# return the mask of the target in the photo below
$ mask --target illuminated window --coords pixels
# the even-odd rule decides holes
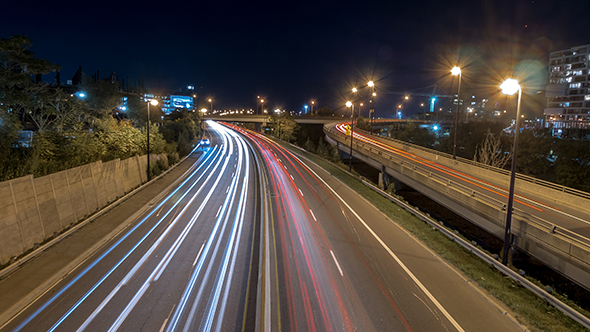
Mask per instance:
[[[571,88],[579,88],[581,87],[581,83],[572,83],[568,86]]]

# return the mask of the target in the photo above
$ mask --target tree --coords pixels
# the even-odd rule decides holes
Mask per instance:
[[[488,129],[487,133],[484,140],[478,143],[474,157],[474,161],[495,167],[502,168],[505,166],[510,159],[512,155],[510,152],[505,151],[502,147],[501,134],[495,135]]]
[[[39,84],[35,83],[32,77],[41,74],[46,74],[61,68],[57,65],[45,60],[35,58],[34,53],[28,50],[32,45],[31,41],[25,36],[13,36],[7,39],[0,39],[0,110],[10,112],[21,115],[23,123],[28,113],[39,130],[43,130],[48,127],[53,118],[50,110],[46,106],[47,86],[43,84]]]
[[[91,115],[97,118],[101,118],[111,114],[113,110],[122,105],[122,96],[119,92],[119,88],[117,84],[107,81],[97,80],[99,81],[94,81],[87,77],[85,77],[81,86],[82,91],[86,94],[85,100],[86,100]]]
[[[322,116],[326,117],[327,116],[331,116],[334,114],[333,110],[328,107],[322,107],[317,110],[316,113],[318,116]]]
[[[391,135],[393,138],[397,139],[421,146],[426,147],[433,147],[436,137],[430,130],[426,128],[422,128],[414,123],[408,123],[403,130],[393,130],[393,126],[390,127]]]
[[[590,192],[590,141],[572,140],[564,140],[557,141],[555,149],[557,157],[555,161],[556,182],[562,185]]]
[[[286,141],[292,141],[296,139],[295,135],[299,129],[299,126],[292,115],[288,112],[283,112],[279,114],[275,113],[271,114],[270,119],[269,126],[274,129],[272,134]]]
[[[369,131],[370,131],[371,127],[371,125],[369,121],[364,117],[363,116],[359,116],[356,120],[356,127],[362,130]]]
[[[549,159],[553,142],[553,137],[548,129],[537,130],[535,129],[525,129],[520,132],[519,138],[517,158],[517,165],[519,172],[527,175],[545,179],[547,174],[551,168],[551,162]]]

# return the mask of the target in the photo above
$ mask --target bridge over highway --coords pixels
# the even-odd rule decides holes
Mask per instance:
[[[477,163],[470,160],[459,158],[453,160],[451,156],[440,152],[396,140],[374,135],[361,131],[355,131],[353,143],[353,156],[406,184],[502,239],[504,234],[505,220],[509,181],[509,171]],[[522,175],[517,175],[512,231],[513,237],[512,244],[539,259],[549,266],[590,289],[590,194],[580,191]],[[329,142],[348,154],[350,150],[351,141],[345,130],[344,123],[331,122],[324,125],[324,132]]]

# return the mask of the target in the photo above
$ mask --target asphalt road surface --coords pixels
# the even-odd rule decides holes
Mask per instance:
[[[496,303],[360,196],[316,165],[290,152],[264,136],[238,128],[208,121],[207,128],[211,144],[178,183],[129,227],[115,237],[2,327],[2,331],[278,331],[520,331],[519,327]]]

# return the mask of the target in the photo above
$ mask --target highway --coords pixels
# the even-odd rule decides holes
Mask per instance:
[[[383,150],[402,159],[406,165],[415,165],[435,174],[439,178],[455,182],[470,190],[479,192],[497,202],[507,204],[508,196],[508,187],[493,179],[483,180],[472,174],[466,174],[444,166],[393,146],[390,141],[384,138],[355,131],[354,139],[373,147]],[[553,224],[562,229],[566,229],[579,236],[580,240],[588,243],[590,238],[590,215],[577,207],[552,201],[541,195],[533,196],[520,193],[518,189],[518,183],[521,179],[516,181],[514,208]],[[336,124],[334,128],[342,134],[346,133],[345,123]]]
[[[52,289],[3,327],[2,331],[155,331],[240,330],[249,313],[255,313],[255,306],[247,306],[255,226],[259,224],[257,204],[256,175],[251,154],[244,139],[219,125],[211,124],[210,132],[214,142],[185,175],[181,183],[158,202],[132,227],[115,238]]]
[[[208,121],[206,125],[211,143],[178,182],[126,229],[114,237],[92,256],[3,325],[0,331],[281,331],[521,331],[518,325],[491,299],[423,245],[382,214],[371,204],[316,165],[308,162],[262,135],[232,126]]]
[[[375,207],[316,165],[308,163],[262,135],[236,128],[253,141],[263,156],[266,167],[262,176],[266,194],[264,198],[263,254],[261,279],[265,280],[261,289],[263,314],[258,328],[263,331],[514,331],[519,328],[483,295],[431,252],[388,219]]]

